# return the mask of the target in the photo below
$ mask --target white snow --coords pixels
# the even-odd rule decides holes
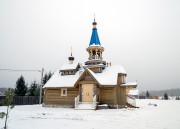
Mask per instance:
[[[89,102],[91,103],[82,103],[78,104],[77,108],[75,109],[82,110],[90,110],[88,109],[93,110],[95,109],[95,105],[94,107],[93,103]]]
[[[61,68],[60,70],[69,70],[76,69],[78,65],[78,63],[74,63],[70,64],[64,64]]]
[[[43,88],[47,87],[45,88],[50,87],[74,87],[74,84],[79,77],[79,71],[78,73],[77,71],[75,75],[66,75],[62,76],[60,72],[59,74],[59,70],[57,71],[56,71],[50,79],[43,87]]]
[[[137,89],[133,89],[128,91],[130,92],[127,94],[132,95],[139,95],[139,90]]]
[[[135,86],[139,84],[136,82],[129,82],[121,85],[122,86],[129,86],[129,85],[133,86],[134,85]]]
[[[97,43],[93,43],[93,44],[89,46],[100,46],[99,44],[97,45],[95,44]]]
[[[106,67],[103,71],[102,73],[94,73],[93,71],[89,70],[91,73],[95,78],[101,85],[117,85],[117,81],[118,73],[121,73],[126,74],[126,72],[124,68],[120,65],[111,65],[113,66]]]
[[[75,110],[71,108],[46,108],[39,105],[19,106],[15,106],[15,108],[10,112],[10,116],[8,120],[8,129],[180,129],[180,101],[176,100],[137,100],[137,103],[140,108],[132,109],[129,108],[125,109],[109,109],[95,110],[97,111],[91,110]],[[4,119],[0,119],[0,128],[3,128],[4,123]],[[6,107],[1,106],[0,111],[6,111]],[[157,104],[157,106],[147,105],[150,103]]]
[[[90,73],[94,76],[101,85],[117,85],[117,81],[118,73],[121,73],[126,74],[126,72],[124,68],[120,65],[111,65],[113,66],[106,67],[103,71],[102,73],[95,73],[92,71],[88,69]],[[80,74],[78,70],[75,75],[61,75],[59,72],[59,70],[57,70],[50,79],[44,86],[44,88],[51,87],[74,87],[74,85],[80,76]],[[71,67],[67,66],[72,64],[67,64],[63,66],[64,70],[65,68],[69,68],[69,69],[73,67],[79,65],[77,64]]]

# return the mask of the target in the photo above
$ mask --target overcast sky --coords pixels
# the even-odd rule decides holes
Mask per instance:
[[[99,37],[102,45],[105,49],[103,56],[104,60],[113,64],[119,64],[123,65],[127,72],[127,81],[137,81],[139,83],[138,88],[141,90],[155,90],[175,88],[180,88],[180,0],[0,0],[0,69],[38,69],[45,68],[46,71],[55,71],[68,61],[67,59],[70,54],[70,47],[72,46],[76,62],[85,62],[88,58],[88,54],[85,49],[88,47],[92,30],[93,15],[96,14],[96,18]],[[15,87],[15,83],[18,77],[22,74],[30,85],[30,83],[34,80],[40,81],[40,73],[36,72],[16,72],[0,71],[0,87]]]

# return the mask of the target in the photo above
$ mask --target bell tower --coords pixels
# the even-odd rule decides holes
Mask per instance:
[[[96,23],[95,18],[94,16],[94,20],[92,24],[93,26],[92,33],[89,45],[90,46],[86,49],[89,54],[88,62],[87,60],[85,63],[85,65],[92,65],[90,66],[97,65],[95,66],[99,65],[100,67],[100,64],[103,68],[106,64],[106,63],[107,62],[103,61],[103,57],[102,54],[104,50],[104,49],[101,45],[98,34],[96,26],[97,26],[97,21]]]

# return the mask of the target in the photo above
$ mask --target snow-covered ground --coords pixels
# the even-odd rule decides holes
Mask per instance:
[[[126,109],[107,109],[92,111],[94,110],[78,110],[63,108],[45,108],[40,105],[17,106],[11,111],[9,119],[9,124],[8,122],[9,129],[180,129],[180,101],[170,100],[137,100],[137,105],[141,108],[133,109],[128,108]],[[0,129],[4,126],[4,120],[0,119]],[[0,107],[0,112],[5,111],[5,107]],[[157,106],[147,105],[150,103],[157,104]]]

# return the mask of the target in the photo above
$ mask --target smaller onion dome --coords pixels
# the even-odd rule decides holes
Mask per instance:
[[[71,48],[71,56],[69,57],[68,58],[70,64],[73,64],[74,59],[75,59],[72,55],[72,46]]]
[[[71,55],[68,59],[70,60],[68,61],[74,61],[75,58],[72,56]]]
[[[96,23],[94,18],[94,23],[93,21],[92,25],[97,25],[97,21]]]

